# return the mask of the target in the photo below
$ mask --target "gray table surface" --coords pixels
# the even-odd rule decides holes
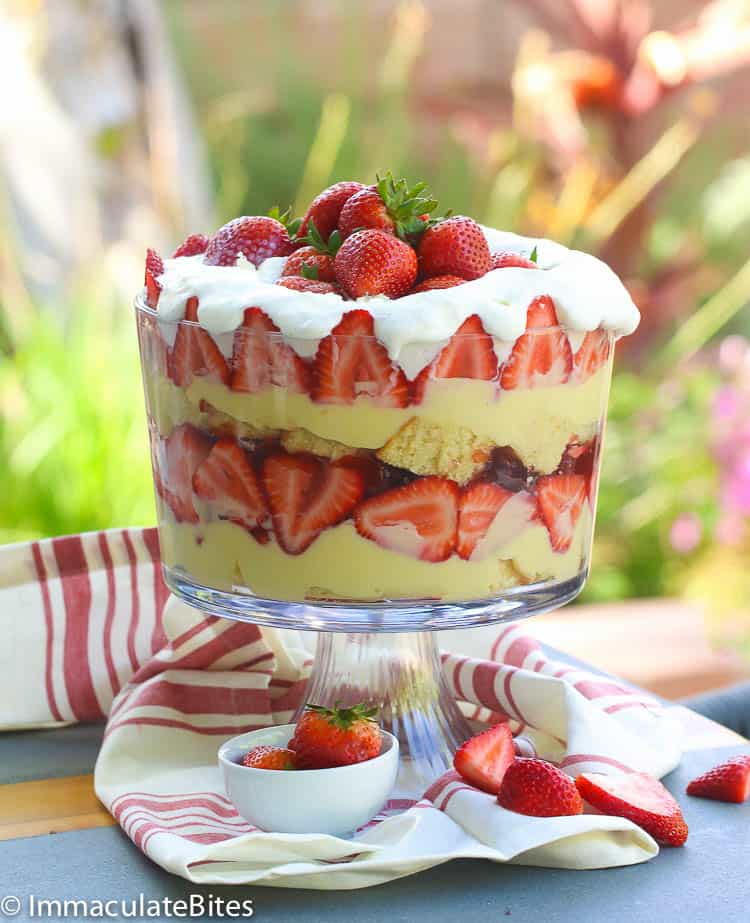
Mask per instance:
[[[610,923],[660,923],[684,918],[695,923],[749,919],[750,879],[747,873],[747,856],[750,851],[750,803],[738,806],[685,797],[685,786],[691,778],[735,752],[748,752],[742,746],[687,752],[680,767],[663,780],[681,802],[691,832],[686,848],[664,850],[652,861],[628,868],[579,872],[504,866],[480,860],[458,860],[402,880],[363,890],[326,892],[258,887],[197,886],[163,872],[134,847],[116,826],[0,842],[0,918],[3,896],[15,895],[24,907],[13,919],[28,920],[28,898],[90,900],[183,898],[196,894],[254,900],[254,919],[282,921],[429,921],[433,923],[480,920],[605,922]],[[100,724],[47,731],[0,734],[0,783],[80,774],[92,771],[102,730]]]

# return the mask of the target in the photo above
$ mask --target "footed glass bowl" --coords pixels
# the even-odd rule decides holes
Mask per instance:
[[[468,318],[445,344],[412,344],[395,363],[374,333],[371,315],[355,306],[321,342],[285,338],[259,308],[247,308],[241,328],[215,338],[195,320],[165,322],[139,299],[136,306],[164,574],[172,591],[199,610],[262,624],[326,632],[321,638],[307,699],[322,705],[368,699],[382,706],[386,727],[399,736],[406,775],[399,788],[417,790],[445,768],[468,729],[442,682],[436,645],[430,631],[516,619],[561,606],[581,591],[589,566],[601,449],[613,354],[613,336],[601,330],[574,335],[558,326],[532,327],[511,344],[486,335],[476,314]],[[186,317],[197,316],[190,299]]]

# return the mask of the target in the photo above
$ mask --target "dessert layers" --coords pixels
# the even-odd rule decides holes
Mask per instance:
[[[574,577],[588,565],[601,429],[611,372],[612,335],[602,331],[568,337],[549,299],[529,309],[528,328],[513,342],[499,342],[485,331],[477,315],[470,315],[422,367],[407,374],[390,356],[357,306],[346,312],[331,334],[299,353],[259,308],[247,310],[229,345],[191,321],[170,324],[141,308],[140,329],[164,559],[168,567],[208,587],[285,600],[481,599],[527,584]]]

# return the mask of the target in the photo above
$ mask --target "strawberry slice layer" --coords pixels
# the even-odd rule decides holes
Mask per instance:
[[[197,469],[192,480],[193,489],[196,495],[211,504],[219,518],[227,519],[240,525],[250,531],[261,525],[267,514],[265,500],[256,476],[242,448],[230,439],[220,439],[213,447],[206,458]]]
[[[512,735],[507,723],[500,723],[467,740],[456,752],[453,763],[455,770],[470,784],[488,793],[495,794],[499,792],[504,776],[515,755]]]
[[[471,315],[463,323],[434,360],[420,372],[414,383],[415,399],[417,403],[421,402],[428,380],[435,379],[465,378],[483,380],[494,380],[497,376],[498,362],[491,336],[486,333],[478,315]]]
[[[251,393],[263,391],[275,385],[297,393],[307,393],[310,387],[310,376],[308,367],[304,361],[288,344],[284,343],[279,329],[259,307],[250,307],[245,310],[242,325],[235,334],[233,348],[231,388],[236,391]]]
[[[420,478],[404,486],[390,490],[371,498],[360,505],[354,513],[355,525],[360,534],[386,548],[423,560],[437,562],[446,560],[455,549],[458,519],[458,506],[459,490],[455,482],[439,477],[430,476]]]
[[[645,773],[627,773],[616,775],[607,775],[596,773],[582,773],[576,780],[576,786],[583,799],[602,813],[626,818],[649,833],[659,844],[667,846],[682,846],[687,839],[688,828],[678,803],[660,781]]]
[[[578,381],[583,381],[595,374],[608,360],[610,349],[610,336],[606,331],[599,329],[587,332],[580,346],[575,354],[573,362],[573,377]]]
[[[350,467],[328,463],[314,456],[306,454],[287,455],[278,453],[265,458],[262,470],[262,480],[271,513],[276,538],[280,546],[289,554],[296,555],[305,551],[324,529],[334,526],[348,517],[364,493],[364,482],[360,472]]]
[[[164,265],[162,260],[158,253],[150,247],[147,251],[145,267],[146,302],[148,306],[154,308],[157,306],[161,289],[161,285],[158,280],[164,271]]]
[[[539,514],[549,533],[551,545],[555,551],[564,552],[570,548],[574,535],[577,522],[587,495],[587,482],[583,475],[575,474],[546,475],[538,479],[536,486],[537,492],[537,502]]]
[[[165,470],[161,472],[161,494],[171,509],[176,519],[181,522],[197,523],[200,519],[194,507],[193,492],[193,477],[196,471],[205,460],[211,451],[211,440],[207,435],[189,424],[181,424],[174,429],[164,443]]]
[[[480,542],[484,538],[502,507],[514,494],[496,484],[480,482],[469,486],[462,491],[459,513],[457,551],[460,557],[469,560]]]
[[[174,343],[169,356],[169,374],[175,384],[181,387],[188,387],[195,377],[209,377],[217,379],[227,385],[230,379],[229,369],[222,353],[208,332],[197,325],[198,298],[192,296],[186,303],[185,319],[189,324],[179,323]]]
[[[406,377],[401,369],[392,363],[385,347],[375,338],[373,320],[366,310],[358,309],[346,313],[330,335],[321,340],[313,365],[313,399],[319,403],[352,404],[359,395],[367,395],[378,407],[405,407],[409,401],[409,389]]]
[[[517,339],[500,375],[501,389],[508,390],[523,388],[551,387],[564,383],[569,379],[573,365],[572,353],[568,337],[559,326],[554,304],[549,296],[540,296],[532,301],[527,311],[527,332]]]

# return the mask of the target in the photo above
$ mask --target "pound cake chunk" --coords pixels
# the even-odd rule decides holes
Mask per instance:
[[[437,475],[451,479],[461,485],[465,484],[480,471],[489,459],[493,444],[465,427],[435,422],[419,417],[412,417],[376,454],[380,460],[396,467],[408,470],[419,475]]]

